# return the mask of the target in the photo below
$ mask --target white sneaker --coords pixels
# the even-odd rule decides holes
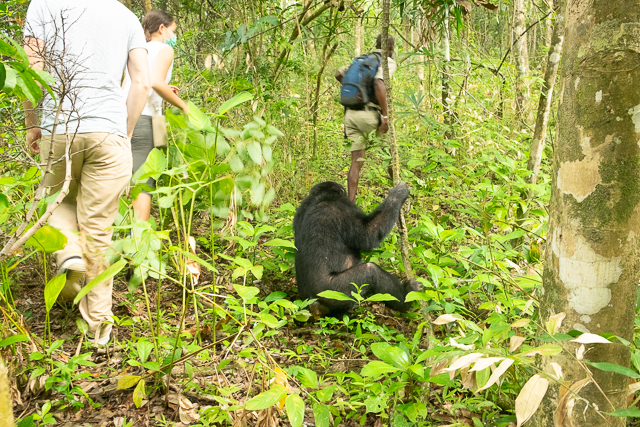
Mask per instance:
[[[86,268],[84,260],[80,257],[74,257],[69,258],[62,263],[59,269],[59,274],[66,274],[66,280],[65,285],[59,296],[62,301],[73,301],[80,291],[84,283]]]

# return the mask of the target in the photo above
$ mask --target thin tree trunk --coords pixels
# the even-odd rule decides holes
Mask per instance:
[[[364,42],[364,24],[362,19],[364,15],[361,13],[356,13],[355,22],[355,30],[354,56],[358,57],[363,54]]]
[[[516,83],[516,125],[528,122],[528,115],[526,102],[529,98],[529,85],[527,79],[529,75],[529,64],[527,44],[527,34],[524,34],[526,29],[526,18],[525,14],[526,8],[526,4],[525,0],[514,0],[513,32],[512,36],[516,41],[512,51],[515,59],[517,76]]]
[[[450,55],[450,38],[448,20],[448,12],[442,24],[442,39],[444,56],[444,60],[442,74],[442,96],[441,96],[443,108],[443,122],[447,127],[444,134],[445,139],[454,139],[455,135],[453,128],[454,120],[452,107],[450,80],[450,64],[451,60]]]
[[[390,0],[383,0],[382,27],[382,57],[383,75],[385,86],[389,130],[386,138],[390,147],[391,155],[391,161],[393,172],[393,181],[395,186],[401,181],[400,176],[400,164],[398,150],[395,137],[393,98],[392,84],[389,72],[388,63],[389,44],[388,41],[388,32],[390,20],[389,14],[390,4]],[[398,225],[400,233],[400,248],[405,274],[409,280],[414,277],[409,256],[409,247],[407,229],[403,211],[401,211]]]
[[[6,366],[0,357],[0,426],[14,426],[14,421],[12,405],[12,398],[9,385],[8,374]]]
[[[420,84],[420,90],[424,92],[425,88],[424,79],[425,81],[425,56],[420,54],[417,58],[418,63],[417,68],[417,74]],[[412,26],[412,30],[411,34],[412,38],[412,42],[417,49],[421,49],[422,45],[419,41],[419,36],[415,26]]]
[[[152,8],[151,0],[145,0],[144,3],[144,7],[145,13],[151,12]]]
[[[640,18],[640,0],[570,0],[566,9],[566,33],[563,53],[557,143],[554,152],[548,239],[540,312],[540,324],[545,324],[554,314],[567,314],[558,332],[577,330],[594,334],[612,334],[626,340],[633,340],[639,267],[640,205],[640,96],[640,34],[636,31]],[[542,404],[527,427],[565,427],[626,426],[626,418],[603,415],[627,406],[628,377],[579,364],[575,358],[580,345],[564,341],[565,350],[557,356],[542,358],[542,371],[553,376],[553,363],[558,363],[563,370],[562,391],[557,381],[551,382]],[[582,357],[591,362],[605,362],[629,367],[631,350],[618,339],[608,344],[587,344]]]
[[[540,168],[542,156],[545,144],[548,124],[553,98],[554,87],[562,50],[565,28],[565,8],[566,4],[563,0],[558,6],[556,17],[550,44],[543,86],[540,95],[537,115],[528,165],[528,170],[533,172],[530,178],[531,184],[536,184]]]
[[[323,53],[320,70],[317,75],[316,85],[313,104],[312,105],[312,118],[314,136],[313,147],[313,157],[315,160],[317,153],[317,123],[319,108],[319,104],[320,92],[322,80],[322,76],[327,65],[330,59],[335,52],[339,43],[335,43],[327,53],[327,50],[329,41],[328,37],[323,49]]]

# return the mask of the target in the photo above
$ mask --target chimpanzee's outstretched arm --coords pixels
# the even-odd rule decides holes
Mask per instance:
[[[369,252],[379,247],[384,238],[389,234],[399,217],[400,211],[403,204],[409,196],[409,191],[406,183],[402,182],[389,190],[388,196],[375,210],[365,217],[361,218],[361,223],[359,227],[355,227],[352,233],[349,233],[348,245],[353,248],[365,252]]]

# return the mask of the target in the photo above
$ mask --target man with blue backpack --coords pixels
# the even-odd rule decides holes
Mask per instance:
[[[365,152],[370,134],[377,129],[377,137],[388,132],[386,93],[383,77],[382,56],[382,36],[378,35],[374,52],[355,58],[352,64],[341,67],[335,74],[336,79],[341,83],[341,104],[345,107],[344,125],[345,137],[351,141],[351,164],[347,180],[348,194],[350,201],[355,202],[360,172],[364,164]],[[389,34],[388,44],[389,48],[389,56],[388,60],[389,76],[392,76],[397,67],[396,63],[392,58],[394,50],[394,38]]]

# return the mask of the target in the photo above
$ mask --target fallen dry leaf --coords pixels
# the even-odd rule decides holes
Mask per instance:
[[[517,336],[515,335],[510,338],[510,346],[509,350],[510,352],[514,352],[518,350],[524,342],[525,341],[525,337]]]
[[[602,337],[598,335],[589,333],[584,333],[577,338],[573,340],[570,341],[583,344],[593,344],[595,343],[610,344],[611,342],[605,338]]]
[[[516,321],[510,326],[513,328],[518,328],[523,327],[530,323],[530,319],[523,318]]]
[[[549,363],[554,370],[556,379],[560,380],[563,376],[561,367],[558,363],[554,362]]]
[[[566,316],[566,313],[562,312],[555,315],[551,316],[545,325],[548,333],[552,336],[556,334],[561,326],[562,322]]]
[[[187,269],[192,278],[193,284],[195,285],[198,283],[201,270],[200,268],[200,264],[194,260],[188,258],[185,265]],[[196,242],[194,236],[189,236],[189,240],[190,250],[193,255],[196,255]]]
[[[471,344],[472,345],[466,345],[457,343],[453,337],[450,337],[449,340],[451,346],[467,351],[471,350],[475,347]]]
[[[582,345],[577,349],[576,350],[576,356],[578,360],[582,360],[584,356],[585,351],[585,347],[586,346]]]
[[[520,392],[517,398],[516,397],[515,407],[517,422],[517,427],[521,427],[537,410],[548,389],[549,381],[538,374],[536,374],[529,379]]]
[[[199,415],[197,409],[197,405],[193,404],[184,396],[180,396],[179,401],[179,413],[180,421],[188,425],[191,425],[199,420]]]
[[[459,369],[470,366],[472,364],[482,357],[484,355],[481,353],[471,353],[466,355],[459,358],[459,359],[452,363],[450,367],[443,370],[449,372],[454,372]]]
[[[567,416],[567,408],[569,405],[570,401],[574,400],[577,393],[584,387],[590,383],[590,378],[584,378],[574,382],[568,387],[566,387],[567,381],[559,390],[559,396],[557,409],[554,413],[554,425],[560,427],[565,426],[565,419]]]
[[[480,371],[488,367],[505,359],[504,357],[486,357],[488,358],[483,358],[477,361],[474,365],[471,371]]]
[[[475,391],[475,395],[476,394],[490,387],[498,381],[502,374],[504,374],[509,367],[514,363],[514,359],[504,359],[501,363],[492,374],[486,384],[482,387]]]
[[[433,322],[434,325],[442,325],[450,323],[458,320],[459,319],[450,314],[445,314],[440,316],[436,319]]]

